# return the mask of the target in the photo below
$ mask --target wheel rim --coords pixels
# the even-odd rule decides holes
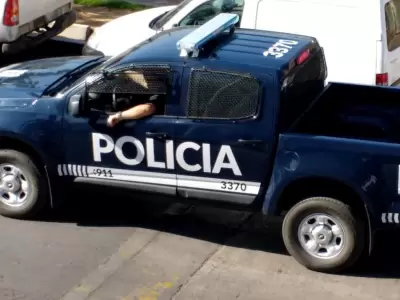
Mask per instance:
[[[6,205],[16,207],[23,205],[26,201],[30,191],[30,184],[27,178],[23,173],[20,168],[10,164],[2,164],[0,167],[0,201]]]
[[[300,224],[298,231],[298,237],[303,248],[308,254],[321,259],[331,259],[340,254],[344,247],[344,233],[343,226],[334,218],[326,214],[314,214],[305,218]]]

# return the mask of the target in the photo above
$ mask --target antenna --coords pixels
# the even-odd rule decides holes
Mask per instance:
[[[225,13],[221,13],[216,16],[204,24],[187,35],[177,42],[177,48],[180,52],[180,57],[188,57],[189,55],[192,57],[198,57],[199,53],[201,49],[207,42],[216,37],[226,30],[229,29],[232,34],[235,24],[239,21],[239,17],[237,14]]]

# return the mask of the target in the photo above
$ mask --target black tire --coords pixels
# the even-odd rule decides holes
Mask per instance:
[[[41,174],[37,167],[30,157],[23,153],[13,150],[0,150],[0,165],[5,164],[9,164],[19,168],[28,182],[30,187],[30,191],[24,203],[19,206],[10,206],[1,201],[0,202],[0,215],[7,217],[21,219],[29,219],[35,217],[45,206],[48,200],[48,188],[46,179],[44,174]]]
[[[319,272],[332,273],[338,273],[352,266],[358,259],[362,253],[365,246],[365,227],[364,222],[360,219],[355,217],[349,206],[335,199],[322,197],[314,197],[303,200],[292,207],[285,217],[282,229],[283,240],[287,250],[294,259],[308,269]],[[307,252],[302,246],[298,236],[298,230],[301,223],[306,217],[316,213],[325,214],[335,219],[341,226],[344,232],[343,237],[344,246],[339,254],[332,258],[327,259],[315,257]]]

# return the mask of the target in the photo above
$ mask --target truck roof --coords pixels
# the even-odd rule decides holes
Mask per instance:
[[[311,44],[316,42],[315,38],[311,37],[293,34],[259,30],[236,28],[233,34],[221,34],[211,42],[208,43],[206,48],[200,53],[198,58],[193,58],[194,60],[201,59],[212,59],[221,62],[243,64],[254,67],[255,66],[259,67],[279,70],[285,68],[293,59],[298,57],[303,50]],[[180,27],[164,31],[158,34],[138,45],[132,48],[130,53],[121,60],[118,65],[134,62],[181,62],[193,59],[189,57],[181,57],[180,52],[177,48],[177,43],[183,38],[199,27],[190,26],[192,27]],[[266,56],[262,54],[281,40],[297,41],[297,45],[290,45],[291,49],[280,58],[270,55]]]

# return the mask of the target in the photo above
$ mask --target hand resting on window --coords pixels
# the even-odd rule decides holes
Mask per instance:
[[[123,111],[118,112],[115,114],[109,116],[107,122],[108,127],[113,127],[121,121],[124,120],[134,120],[141,119],[154,114],[155,113],[157,109],[156,102],[158,98],[158,95],[154,95],[148,99],[148,102],[136,105],[135,106]]]

